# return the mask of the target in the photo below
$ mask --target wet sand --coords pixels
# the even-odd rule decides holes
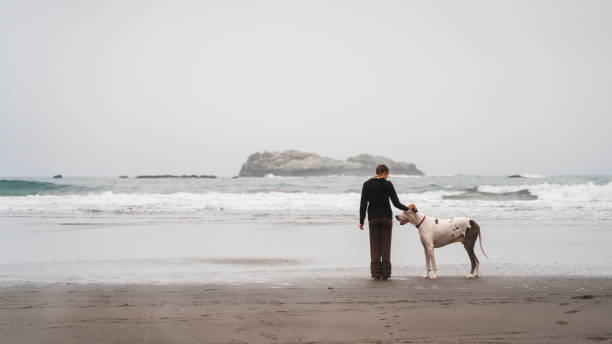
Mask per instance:
[[[289,283],[256,283],[236,285],[193,284],[189,285],[112,285],[108,284],[35,286],[31,285],[0,288],[0,343],[319,343],[572,343],[587,342],[612,343],[612,278],[548,277],[483,277],[472,282],[456,276],[442,276],[438,281],[427,281],[417,277],[398,278],[385,282],[369,280],[365,278],[296,280]]]

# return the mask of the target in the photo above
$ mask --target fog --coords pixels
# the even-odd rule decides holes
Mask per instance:
[[[0,176],[47,176],[57,173],[75,176],[106,176],[165,173],[236,175],[249,154],[257,151],[296,149],[342,159],[362,152],[415,163],[426,173],[504,174],[517,173],[565,174],[611,174],[612,113],[612,1],[116,1],[0,1]]]

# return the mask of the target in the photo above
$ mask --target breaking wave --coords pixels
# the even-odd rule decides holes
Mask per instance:
[[[0,215],[15,218],[37,218],[65,220],[70,219],[76,223],[95,222],[102,217],[123,222],[141,219],[154,222],[159,219],[181,221],[302,221],[317,222],[354,220],[358,213],[362,180],[358,178],[337,178],[331,179],[294,177],[289,179],[279,178],[224,179],[203,181],[96,179],[92,180],[76,179],[58,181],[0,180]],[[612,183],[608,177],[596,178],[592,181],[574,180],[569,177],[558,178],[552,182],[522,179],[509,181],[505,178],[464,176],[466,177],[400,178],[393,180],[400,199],[404,204],[415,203],[421,210],[443,217],[467,215],[485,219],[513,218],[519,212],[523,218],[581,219],[585,218],[612,219]]]
[[[580,201],[584,202],[595,201],[612,201],[612,183],[600,185],[592,182],[581,184],[549,184],[549,183],[530,185],[485,185],[477,187],[468,188],[457,194],[447,195],[443,196],[443,199],[452,200],[515,200],[535,200],[558,201]]]
[[[547,178],[547,176],[546,175],[536,174],[522,174],[521,176],[524,178],[534,178],[538,179]]]
[[[605,184],[596,184],[591,182],[580,184],[552,184],[546,183],[533,185],[511,186],[503,186],[485,185],[478,187],[478,192],[494,194],[509,194],[523,192],[527,192],[541,200],[556,201],[612,201],[612,182]]]
[[[22,196],[53,193],[74,191],[76,187],[69,185],[65,185],[48,182],[42,182],[26,180],[0,180],[0,196]]]
[[[450,200],[492,200],[490,201],[499,200],[497,201],[506,200],[534,200],[539,198],[531,194],[529,190],[525,189],[516,190],[516,191],[501,192],[497,193],[495,192],[491,192],[479,191],[479,188],[469,188],[464,192],[457,194],[444,196],[443,199]]]

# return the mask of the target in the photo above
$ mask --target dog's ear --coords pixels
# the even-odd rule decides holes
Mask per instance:
[[[418,211],[415,205],[415,204],[411,204],[408,206],[408,210],[411,210],[415,212],[419,212]]]

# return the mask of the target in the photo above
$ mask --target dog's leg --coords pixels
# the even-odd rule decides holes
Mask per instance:
[[[430,279],[435,280],[437,279],[437,266],[435,261],[434,248],[433,244],[429,244],[427,248],[428,253],[431,263],[431,265],[433,269]]]
[[[480,247],[484,256],[488,258],[482,246],[482,238],[480,226],[474,221],[470,219],[470,226],[474,233],[474,242],[471,247],[474,247],[477,239],[479,241]],[[475,261],[476,261],[475,276],[477,279],[479,276],[479,261],[475,254],[474,253]]]
[[[467,243],[465,246],[467,252],[469,256],[471,263],[471,268],[470,272],[467,276],[467,279],[471,279],[475,278],[474,271],[476,267],[476,260],[473,248],[473,244],[472,246],[471,243]]]
[[[427,279],[431,278],[430,277],[431,266],[430,265],[430,259],[428,251],[426,246],[424,244],[424,251],[426,263],[426,274],[424,278]]]
[[[469,256],[471,264],[471,268],[470,272],[466,277],[470,279],[476,278],[475,271],[477,268],[478,261],[476,257],[474,252],[474,248],[477,238],[477,229],[473,226],[467,228],[465,234],[464,246]]]
[[[474,248],[476,241],[475,239],[473,246],[472,245],[472,250],[475,262],[475,269],[474,278],[478,278],[479,276],[479,261],[476,255],[475,256]]]

